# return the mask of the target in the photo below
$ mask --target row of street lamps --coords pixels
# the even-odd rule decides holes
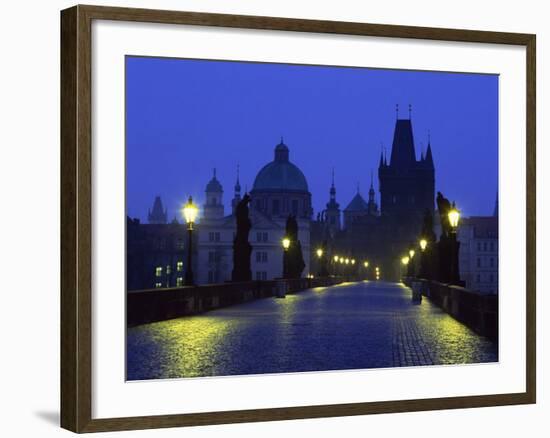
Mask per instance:
[[[452,206],[448,213],[448,218],[453,238],[456,240],[456,235],[460,219],[460,213],[456,207],[455,203],[453,202]],[[407,266],[412,262],[415,254],[415,250],[411,247],[408,252],[408,255],[402,256],[401,261],[402,265]],[[428,246],[428,241],[425,237],[421,237],[419,241],[419,247],[422,252],[426,250]]]
[[[194,229],[194,225],[197,218],[199,209],[193,201],[192,196],[189,196],[187,203],[183,206],[182,211],[184,219],[188,226],[188,246],[187,267],[184,284],[188,286],[194,285],[194,277],[192,267],[192,234]],[[338,265],[353,266],[357,263],[354,258],[344,257],[335,254],[332,259],[334,263],[335,273]],[[282,245],[285,252],[290,248],[291,242],[287,236],[282,239]],[[319,248],[315,251],[320,262],[324,254],[323,248]],[[375,276],[377,280],[380,278],[380,270],[377,265],[375,268]],[[363,263],[364,268],[368,270],[369,263],[366,259]],[[424,239],[424,250],[427,243]]]

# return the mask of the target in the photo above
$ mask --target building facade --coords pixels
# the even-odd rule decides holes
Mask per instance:
[[[460,244],[459,257],[460,274],[461,278],[466,284],[466,288],[488,294],[498,294],[499,271],[498,254],[499,249],[498,236],[498,216],[487,216],[481,217],[473,217],[465,218],[461,221],[457,235]]]
[[[139,220],[127,218],[126,234],[127,238],[126,255],[126,280],[127,290],[138,290],[156,288],[178,287],[183,285],[187,263],[187,226],[174,221],[170,223],[152,223],[142,224]],[[193,257],[197,257],[195,252]]]
[[[250,195],[250,217],[252,225],[248,240],[252,246],[251,267],[253,280],[269,280],[282,277],[283,268],[283,249],[281,243],[285,233],[286,221],[289,215],[295,215],[299,228],[299,236],[306,265],[304,276],[309,272],[311,205],[311,197],[305,176],[297,166],[289,160],[289,147],[281,140],[274,150],[274,159],[263,167],[256,176]],[[232,201],[230,214],[224,215],[223,188],[215,173],[206,186],[206,203],[203,208],[198,229],[198,259],[197,282],[201,284],[218,283],[230,281],[233,267],[233,243],[236,227],[235,208],[241,198],[241,188],[238,174]]]

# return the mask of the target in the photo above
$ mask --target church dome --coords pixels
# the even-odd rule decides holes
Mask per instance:
[[[282,142],[276,146],[274,160],[263,167],[256,176],[253,186],[253,190],[258,191],[291,191],[308,192],[308,187],[306,179],[301,170],[295,165],[289,161],[289,148]]]

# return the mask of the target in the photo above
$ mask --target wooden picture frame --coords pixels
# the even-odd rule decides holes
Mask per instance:
[[[536,403],[536,352],[535,225],[536,211],[535,188],[535,142],[536,80],[535,76],[536,36],[529,34],[508,33],[297,19],[89,6],[76,6],[61,12],[61,426],[75,432],[90,432],[295,419],[342,416]],[[526,50],[526,121],[527,168],[526,305],[526,391],[521,393],[343,404],[169,415],[92,419],[92,293],[91,282],[92,212],[91,95],[92,43],[91,27],[93,20],[107,20],[302,32],[482,43],[525,46]]]

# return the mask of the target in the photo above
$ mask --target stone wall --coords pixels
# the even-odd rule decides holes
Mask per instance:
[[[433,303],[477,333],[494,340],[498,340],[498,295],[488,295],[469,290],[463,287],[425,280],[408,278],[404,281],[409,287],[413,281],[417,281],[421,283],[422,294],[430,299]]]
[[[201,313],[211,310],[238,304],[257,299],[276,296],[277,279],[270,281],[256,281],[237,283],[228,283],[198,286],[131,291],[127,292],[127,323],[129,327],[150,322],[159,321]],[[287,293],[294,293],[307,289],[341,283],[342,279],[333,277],[310,279],[306,278],[286,280],[287,286]]]

